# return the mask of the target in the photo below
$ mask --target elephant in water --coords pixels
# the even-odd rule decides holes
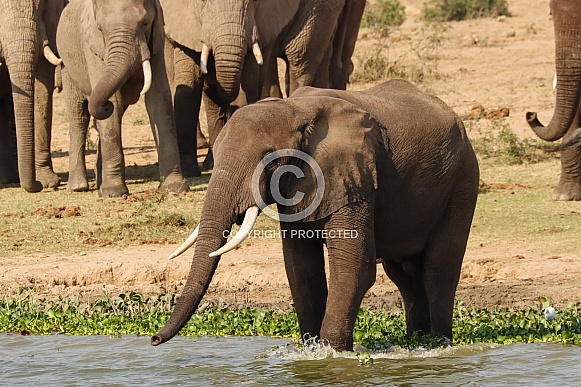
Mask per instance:
[[[175,336],[194,313],[208,287],[221,255],[237,247],[248,235],[260,211],[270,216],[273,211],[268,205],[277,202],[285,265],[302,335],[317,336],[339,350],[353,350],[353,327],[364,295],[374,282],[378,260],[400,290],[404,302],[408,334],[418,331],[451,338],[454,300],[477,198],[479,179],[478,163],[460,118],[439,99],[424,93],[406,81],[393,80],[363,91],[348,91],[302,87],[287,99],[270,98],[241,108],[234,113],[216,140],[214,172],[210,179],[199,225],[191,236],[171,257],[179,254],[196,242],[195,252],[186,285],[171,316],[161,331],[152,337],[152,345],[159,345]],[[225,243],[233,223],[243,224],[237,234]],[[325,272],[324,244],[328,249],[329,281]]]
[[[125,182],[125,170],[121,136],[122,116],[128,106],[136,103],[141,95],[145,94],[145,103],[157,147],[161,182],[158,189],[174,192],[186,191],[188,188],[181,172],[171,95],[164,62],[164,44],[163,13],[158,0],[73,0],[64,10],[57,30],[57,45],[63,60],[62,80],[70,126],[70,147],[69,178],[67,187],[68,191],[87,191],[88,187],[84,150],[90,114],[97,119],[96,124],[99,135],[97,170],[97,184],[101,197],[119,197],[129,192]]]

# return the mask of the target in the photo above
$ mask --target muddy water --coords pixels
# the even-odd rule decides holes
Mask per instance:
[[[204,337],[196,339],[178,337],[160,347],[150,347],[148,337],[127,336],[116,338],[101,336],[26,336],[0,334],[0,385],[56,385],[60,386],[95,385],[127,386],[132,385],[197,385],[202,386],[245,385],[429,385],[441,384],[458,385],[505,385],[510,384],[531,386],[542,385],[577,385],[581,377],[581,347],[552,344],[517,344],[504,346],[476,345],[433,350],[394,350],[383,353],[370,353],[374,363],[362,366],[354,353],[338,354],[327,348],[309,348],[300,350],[287,340],[257,337],[241,338]]]

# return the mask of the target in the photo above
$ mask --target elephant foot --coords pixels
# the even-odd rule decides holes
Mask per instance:
[[[41,182],[44,188],[54,189],[60,186],[61,180],[55,172],[50,169],[44,169],[38,168],[36,172],[37,179]]]
[[[99,187],[99,196],[102,197],[121,197],[121,196],[129,194],[129,191],[125,183],[120,185],[110,187],[104,186]]]
[[[553,199],[560,201],[577,201],[581,200],[581,181],[577,179],[575,180],[560,181],[558,186],[554,189],[553,194]]]
[[[172,176],[164,179],[162,183],[158,187],[158,191],[165,192],[180,193],[189,191],[189,186],[186,180],[180,176]]]
[[[202,164],[202,170],[205,171],[212,170],[214,165],[214,164],[213,154],[210,148]]]
[[[181,155],[180,159],[180,163],[183,176],[187,178],[192,177],[197,177],[201,176],[201,170],[198,164],[196,155]]]
[[[72,192],[84,192],[89,191],[89,184],[86,176],[79,175],[73,174],[75,173],[70,173],[67,183],[67,191]]]

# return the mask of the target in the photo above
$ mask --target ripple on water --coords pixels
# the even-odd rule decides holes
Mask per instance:
[[[356,352],[338,353],[327,346],[316,344],[299,347],[287,340],[261,337],[233,337],[229,338],[203,337],[197,339],[178,337],[159,347],[150,346],[148,337],[126,336],[115,338],[104,336],[25,336],[4,333],[0,338],[0,384],[9,385],[162,385],[327,385],[332,383],[337,385],[436,384],[463,384],[494,385],[512,383],[532,385],[545,384],[575,385],[581,376],[581,347],[556,344],[519,344],[500,346],[482,344],[427,350],[420,349],[411,351],[396,347],[383,352],[368,352],[373,359],[373,364],[360,364]]]

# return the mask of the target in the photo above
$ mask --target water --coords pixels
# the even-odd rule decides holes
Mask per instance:
[[[125,336],[118,338],[102,336],[26,336],[2,334],[0,338],[0,385],[87,386],[96,385],[121,386],[180,385],[204,386],[257,385],[279,386],[296,385],[436,385],[440,384],[489,386],[514,385],[532,386],[543,385],[575,386],[581,379],[581,347],[547,343],[539,344],[517,344],[504,346],[482,345],[463,346],[434,350],[396,350],[385,353],[371,353],[373,364],[361,365],[354,353],[338,354],[327,348],[299,350],[287,340],[258,337],[239,337],[227,338],[205,337],[195,339],[178,337],[159,347],[150,346],[148,337]]]

